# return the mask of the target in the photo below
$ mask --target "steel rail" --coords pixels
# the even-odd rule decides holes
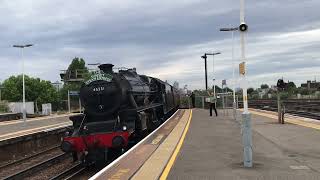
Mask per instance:
[[[5,180],[10,179],[22,179],[27,176],[31,174],[35,173],[46,168],[47,167],[63,160],[67,158],[70,154],[66,153],[62,153],[45,161],[41,162],[27,168],[16,173],[11,175],[4,178]]]
[[[85,168],[80,162],[73,165],[73,166],[57,175],[49,179],[52,180],[69,179],[71,179],[77,175],[85,171],[86,170],[86,166]]]
[[[48,149],[42,151],[32,155],[19,159],[12,162],[7,163],[0,166],[0,169],[2,169],[6,168],[10,166],[12,166],[16,164],[21,163],[28,160],[32,159],[36,157],[44,154],[55,149],[61,148],[60,147],[60,145],[59,145],[52,147]]]

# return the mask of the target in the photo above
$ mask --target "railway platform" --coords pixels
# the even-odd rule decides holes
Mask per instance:
[[[300,121],[301,125],[291,123],[281,124],[277,124],[277,117],[267,112],[251,112],[252,116],[253,154],[253,168],[243,168],[243,151],[241,139],[241,134],[240,123],[233,120],[231,110],[225,117],[221,111],[219,117],[208,117],[208,111],[197,109],[194,112],[189,131],[185,141],[176,160],[167,176],[168,179],[320,179],[320,145],[317,141],[320,137],[320,131],[316,128],[301,126],[304,123],[297,118],[296,121]],[[240,112],[238,112],[237,119],[241,119]],[[317,127],[318,123],[314,123],[313,127]]]
[[[72,123],[69,119],[70,116],[75,115],[76,115],[74,112],[73,114],[55,115],[43,117],[35,118],[28,118],[25,124],[22,119],[9,121],[0,122],[0,142],[6,140],[15,138],[43,131],[47,131],[55,129],[60,128],[66,127],[72,125]]]
[[[241,137],[241,111],[237,111],[237,122],[232,117],[232,110],[219,110],[219,117],[210,117],[208,110],[198,109],[194,109],[190,114],[189,122],[185,119],[188,115],[183,115],[179,122],[168,136],[163,141],[159,142],[159,146],[149,155],[142,160],[141,157],[145,153],[138,153],[126,156],[127,160],[131,158],[131,164],[141,160],[143,163],[133,171],[125,164],[129,163],[124,160],[121,164],[117,164],[113,167],[103,170],[90,179],[186,179],[237,179],[262,179],[260,180],[269,179],[320,179],[320,143],[318,143],[320,138],[319,123],[315,120],[296,117],[287,117],[288,121],[284,124],[278,124],[277,116],[273,112],[251,110],[252,120],[253,152],[253,168],[245,168],[243,165],[243,150]],[[151,145],[147,143],[145,148]],[[118,171],[112,170],[114,167]]]

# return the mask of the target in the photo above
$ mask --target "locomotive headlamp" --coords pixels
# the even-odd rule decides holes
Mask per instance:
[[[123,131],[126,131],[127,130],[127,126],[124,125],[122,128]]]
[[[239,30],[243,32],[247,31],[248,29],[248,25],[247,25],[244,23],[243,23],[239,26]]]

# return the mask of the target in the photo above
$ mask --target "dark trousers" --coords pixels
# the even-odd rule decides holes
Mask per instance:
[[[192,99],[192,107],[195,108],[195,101],[196,100]]]
[[[216,116],[218,116],[216,108],[215,103],[210,103],[210,116],[212,116],[212,109],[214,109]]]

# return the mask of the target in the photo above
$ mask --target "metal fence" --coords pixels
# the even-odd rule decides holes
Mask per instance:
[[[184,108],[188,109],[192,107],[191,100],[191,98],[187,95],[182,95],[180,98],[180,108]]]
[[[0,113],[5,113],[9,112],[8,103],[7,101],[0,101]]]
[[[222,109],[229,109],[233,108],[233,96],[231,95],[219,95],[221,96],[217,96],[216,105],[217,108]],[[195,107],[198,108],[208,109],[210,105],[207,99],[210,96],[196,96],[195,99]],[[236,99],[236,104],[237,102],[237,97]]]

